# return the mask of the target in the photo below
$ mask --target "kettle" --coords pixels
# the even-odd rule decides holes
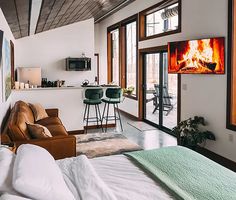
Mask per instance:
[[[82,82],[82,86],[87,86],[89,83],[90,82],[86,79]]]

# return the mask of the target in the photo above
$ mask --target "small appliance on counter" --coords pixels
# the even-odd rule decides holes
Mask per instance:
[[[31,85],[29,86],[37,87],[41,86],[41,68],[39,67],[18,67],[17,70],[17,82],[27,84]]]
[[[89,81],[87,79],[82,82],[82,87],[85,87],[89,85]]]
[[[87,79],[83,81],[81,86],[84,87],[101,87],[99,85],[92,83],[94,84],[90,84],[88,80]]]
[[[42,78],[42,84],[41,84],[43,88],[50,87],[63,87],[65,84],[65,80],[50,81],[47,80],[47,78]]]

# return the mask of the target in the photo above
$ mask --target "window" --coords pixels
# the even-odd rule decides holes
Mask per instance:
[[[134,91],[133,94],[128,96],[128,97],[137,99],[137,41],[137,14],[112,26],[108,28],[108,68],[108,83],[112,82],[119,85],[123,88],[134,87]]]
[[[165,35],[177,33],[181,31],[181,0],[171,0],[167,2],[165,1],[160,2],[156,5],[152,6],[152,7],[145,10],[140,13],[140,40],[148,39]]]
[[[178,28],[178,4],[175,4],[166,8],[153,13],[146,16],[146,36],[150,36],[170,31],[175,30]]]
[[[120,81],[119,80],[119,29],[117,29],[111,32],[112,44],[112,70],[111,68],[112,74],[112,82],[115,84],[119,85]]]
[[[137,27],[137,23],[136,21],[126,25],[126,87],[134,87],[134,89],[135,89],[133,94],[136,94],[136,85],[137,81],[136,76],[137,78]]]

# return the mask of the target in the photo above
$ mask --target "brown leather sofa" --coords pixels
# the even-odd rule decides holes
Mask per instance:
[[[32,111],[28,104],[22,101],[17,101],[11,111],[10,115],[7,121],[6,127],[1,135],[1,142],[4,144],[8,144],[13,143],[16,148],[23,144],[34,144],[42,147],[49,151],[55,159],[63,159],[63,158],[76,156],[76,140],[74,136],[68,134],[60,119],[58,117],[58,109],[45,109],[49,117],[43,119],[36,122],[34,120],[34,116]],[[47,127],[53,137],[42,139],[32,139],[27,129],[27,123],[34,123],[42,125]]]

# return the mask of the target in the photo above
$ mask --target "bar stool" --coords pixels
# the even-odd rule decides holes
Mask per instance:
[[[105,132],[107,131],[107,127],[108,121],[115,120],[115,125],[117,120],[121,121],[120,122],[120,126],[123,133],[123,129],[120,114],[118,106],[119,103],[121,103],[122,92],[121,88],[108,88],[106,91],[106,98],[103,98],[102,100],[105,104],[103,112],[102,120],[105,119],[106,121],[106,127]],[[112,104],[113,104],[114,112],[114,116],[109,116],[109,105]],[[105,116],[106,105],[107,107],[107,114],[105,118],[104,114]],[[116,115],[116,110],[118,114],[118,116],[116,116]]]
[[[102,120],[99,106],[102,102],[101,98],[103,97],[103,89],[101,88],[97,88],[95,89],[86,89],[85,92],[85,97],[84,101],[83,101],[86,106],[85,108],[84,117],[84,121],[86,121],[86,126],[85,133],[87,133],[88,125],[89,122],[97,122],[97,129],[99,126],[99,122],[100,120],[100,124],[103,132],[102,121]],[[96,117],[90,117],[89,119],[90,105],[94,105],[95,109]],[[96,121],[92,120],[95,119]]]

